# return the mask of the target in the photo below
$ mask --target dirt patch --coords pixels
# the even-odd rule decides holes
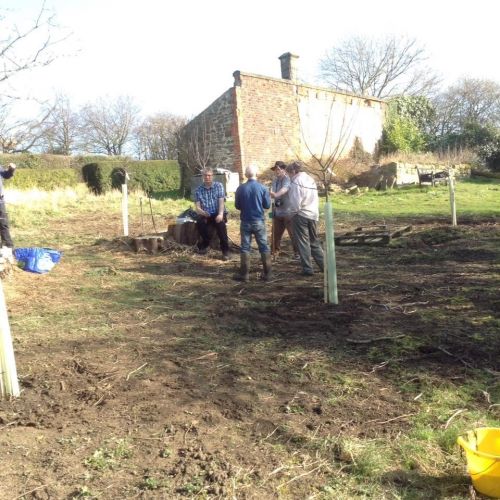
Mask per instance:
[[[335,306],[323,303],[323,276],[302,277],[290,251],[274,261],[275,278],[269,284],[261,282],[258,253],[253,258],[250,284],[232,282],[239,256],[223,263],[215,250],[203,257],[178,247],[158,256],[132,253],[122,240],[113,239],[113,226],[81,219],[57,225],[60,235],[81,233],[80,241],[67,245],[62,262],[48,275],[38,276],[18,271],[6,285],[22,393],[20,399],[0,402],[0,448],[3,457],[0,475],[0,498],[260,498],[305,498],[327,494],[333,478],[349,471],[353,456],[339,445],[339,436],[355,439],[395,439],[408,431],[412,416],[423,410],[417,397],[431,380],[458,385],[478,371],[500,372],[498,277],[500,227],[493,223],[471,225],[457,229],[424,225],[389,247],[344,247],[336,249],[340,304]],[[396,489],[416,485],[428,494],[440,490],[437,478],[418,470],[411,476],[399,470],[382,480]],[[460,476],[448,485],[448,493],[467,497],[467,478]],[[486,411],[492,402],[478,396],[476,411]]]

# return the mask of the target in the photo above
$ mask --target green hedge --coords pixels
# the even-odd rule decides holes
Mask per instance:
[[[91,163],[83,166],[82,171],[82,176],[85,183],[86,183],[90,190],[97,194],[102,194],[112,189],[111,175],[113,170],[117,165],[117,162],[113,161],[100,161],[102,162]]]
[[[37,188],[43,190],[48,191],[60,188],[73,187],[82,181],[80,171],[70,168],[48,169],[40,170],[36,169],[21,169],[17,168],[13,177],[6,181],[6,185],[10,188],[27,189]]]
[[[99,155],[85,155],[71,156],[48,154],[19,153],[13,154],[0,153],[0,165],[6,165],[9,163],[15,163],[18,168],[44,169],[74,168],[79,170],[86,164],[103,161],[131,161],[127,157],[113,156],[114,157]]]
[[[124,169],[129,175],[129,179],[127,182],[130,190],[141,189],[146,192],[152,192],[172,190],[178,190],[180,187],[180,169],[177,161],[169,160],[156,160],[152,161],[105,161],[95,162],[84,166],[82,170],[84,180],[92,191],[99,194],[103,193],[112,189],[120,189],[124,181]]]
[[[0,154],[0,165],[6,165],[12,162],[20,169],[65,169],[71,167],[71,157],[62,155],[37,154],[25,153],[18,153],[14,154]]]

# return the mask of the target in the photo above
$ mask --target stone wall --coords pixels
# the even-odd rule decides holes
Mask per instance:
[[[360,140],[365,152],[374,153],[381,135],[385,116],[385,102],[375,99],[367,99],[336,92],[323,88],[300,84],[291,81],[235,72],[235,85],[240,88],[238,104],[240,124],[239,128],[243,165],[254,161],[261,169],[268,169],[278,158],[285,161],[299,159],[308,161],[312,152],[319,156],[323,150],[328,155],[337,150],[340,158],[349,155],[356,138]]]
[[[449,165],[435,164],[418,164],[410,163],[394,162],[383,166],[384,171],[387,176],[396,176],[396,185],[419,184],[418,172],[425,173],[447,171],[450,167]],[[471,169],[470,165],[462,164],[452,165],[455,177],[459,178],[470,177],[471,173]]]
[[[235,85],[239,90],[238,111],[240,140],[243,166],[252,163],[256,163],[261,171],[268,169],[278,160],[288,161],[297,158],[295,151],[298,145],[299,125],[297,116],[296,93],[297,86],[287,80],[275,79],[235,72]]]
[[[198,115],[182,130],[179,151],[179,162],[183,175],[182,181],[183,187],[189,189],[190,183],[190,177],[204,167],[221,168],[233,171],[238,171],[238,166],[240,162],[240,158],[235,116],[236,101],[234,88],[230,88],[202,112]]]
[[[298,159],[308,162],[313,154],[320,156],[323,150],[327,156],[336,150],[340,158],[348,155],[357,138],[366,152],[373,153],[381,136],[386,106],[383,101],[376,99],[367,99],[344,93],[335,92],[328,89],[301,84],[294,81],[260,76],[236,71],[234,75],[234,87],[228,90],[188,124],[183,130],[179,158],[183,174],[183,186],[189,188],[190,182],[189,177],[201,166],[226,169],[239,173],[242,181],[244,166],[254,162],[261,172],[269,169],[276,160],[290,161]]]
[[[421,164],[398,162],[393,162],[381,165],[374,165],[369,169],[357,175],[351,179],[351,182],[361,187],[366,187],[380,189],[384,189],[399,186],[419,184],[418,171],[421,173],[440,172],[449,168],[447,165],[433,164]],[[471,173],[471,165],[461,164],[452,165],[456,178],[461,178],[470,177]]]

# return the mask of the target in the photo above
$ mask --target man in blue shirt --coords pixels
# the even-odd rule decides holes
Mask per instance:
[[[234,279],[245,282],[249,281],[250,257],[252,234],[255,238],[261,255],[264,271],[261,278],[266,281],[270,281],[272,269],[271,262],[271,256],[267,238],[267,233],[265,221],[265,209],[269,209],[271,205],[270,191],[256,180],[257,174],[257,168],[253,165],[249,165],[245,170],[245,175],[248,180],[237,188],[235,195],[235,206],[240,212],[240,232],[241,238],[240,269],[240,273],[234,276]]]
[[[195,190],[195,205],[198,216],[197,225],[202,241],[198,245],[198,250],[200,254],[206,254],[210,243],[209,226],[214,225],[220,241],[220,247],[222,251],[222,260],[226,261],[229,260],[229,248],[226,223],[227,221],[227,214],[224,203],[225,199],[224,187],[221,183],[213,180],[213,171],[209,168],[205,168],[202,173],[203,177],[203,183]]]

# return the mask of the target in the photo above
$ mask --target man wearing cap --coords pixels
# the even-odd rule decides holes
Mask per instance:
[[[254,165],[250,165],[245,168],[246,183],[240,185],[237,189],[235,195],[235,208],[240,210],[240,224],[241,246],[240,257],[241,261],[239,274],[232,277],[236,280],[245,282],[249,280],[250,257],[252,234],[255,238],[259,249],[264,270],[261,278],[268,282],[271,278],[272,268],[270,251],[267,239],[267,234],[264,210],[269,209],[271,205],[271,200],[269,192],[267,188],[257,181],[257,167]]]
[[[202,240],[198,247],[199,254],[206,254],[210,243],[210,237],[208,228],[209,224],[215,226],[216,231],[220,241],[220,247],[222,251],[222,260],[226,261],[229,260],[229,248],[226,223],[227,219],[227,213],[225,210],[225,194],[223,184],[213,180],[213,170],[209,168],[205,168],[202,172],[203,178],[203,183],[195,190],[195,207],[198,215],[198,219],[196,224]]]
[[[287,166],[287,172],[291,179],[291,183],[289,191],[290,209],[293,215],[292,220],[293,233],[299,254],[302,268],[302,274],[306,276],[311,276],[315,273],[312,264],[312,258],[322,272],[324,268],[324,256],[322,247],[317,232],[317,222],[319,219],[319,200],[317,187],[316,183],[312,177],[303,171],[304,165],[300,162],[296,161]]]
[[[275,177],[272,182],[270,195],[273,200],[273,210],[272,253],[279,256],[281,245],[281,241],[283,234],[286,228],[293,246],[294,254],[298,253],[293,239],[292,224],[292,215],[290,211],[290,206],[288,193],[290,186],[290,179],[286,172],[286,164],[281,161],[276,161],[274,165],[271,169],[274,173]]]

